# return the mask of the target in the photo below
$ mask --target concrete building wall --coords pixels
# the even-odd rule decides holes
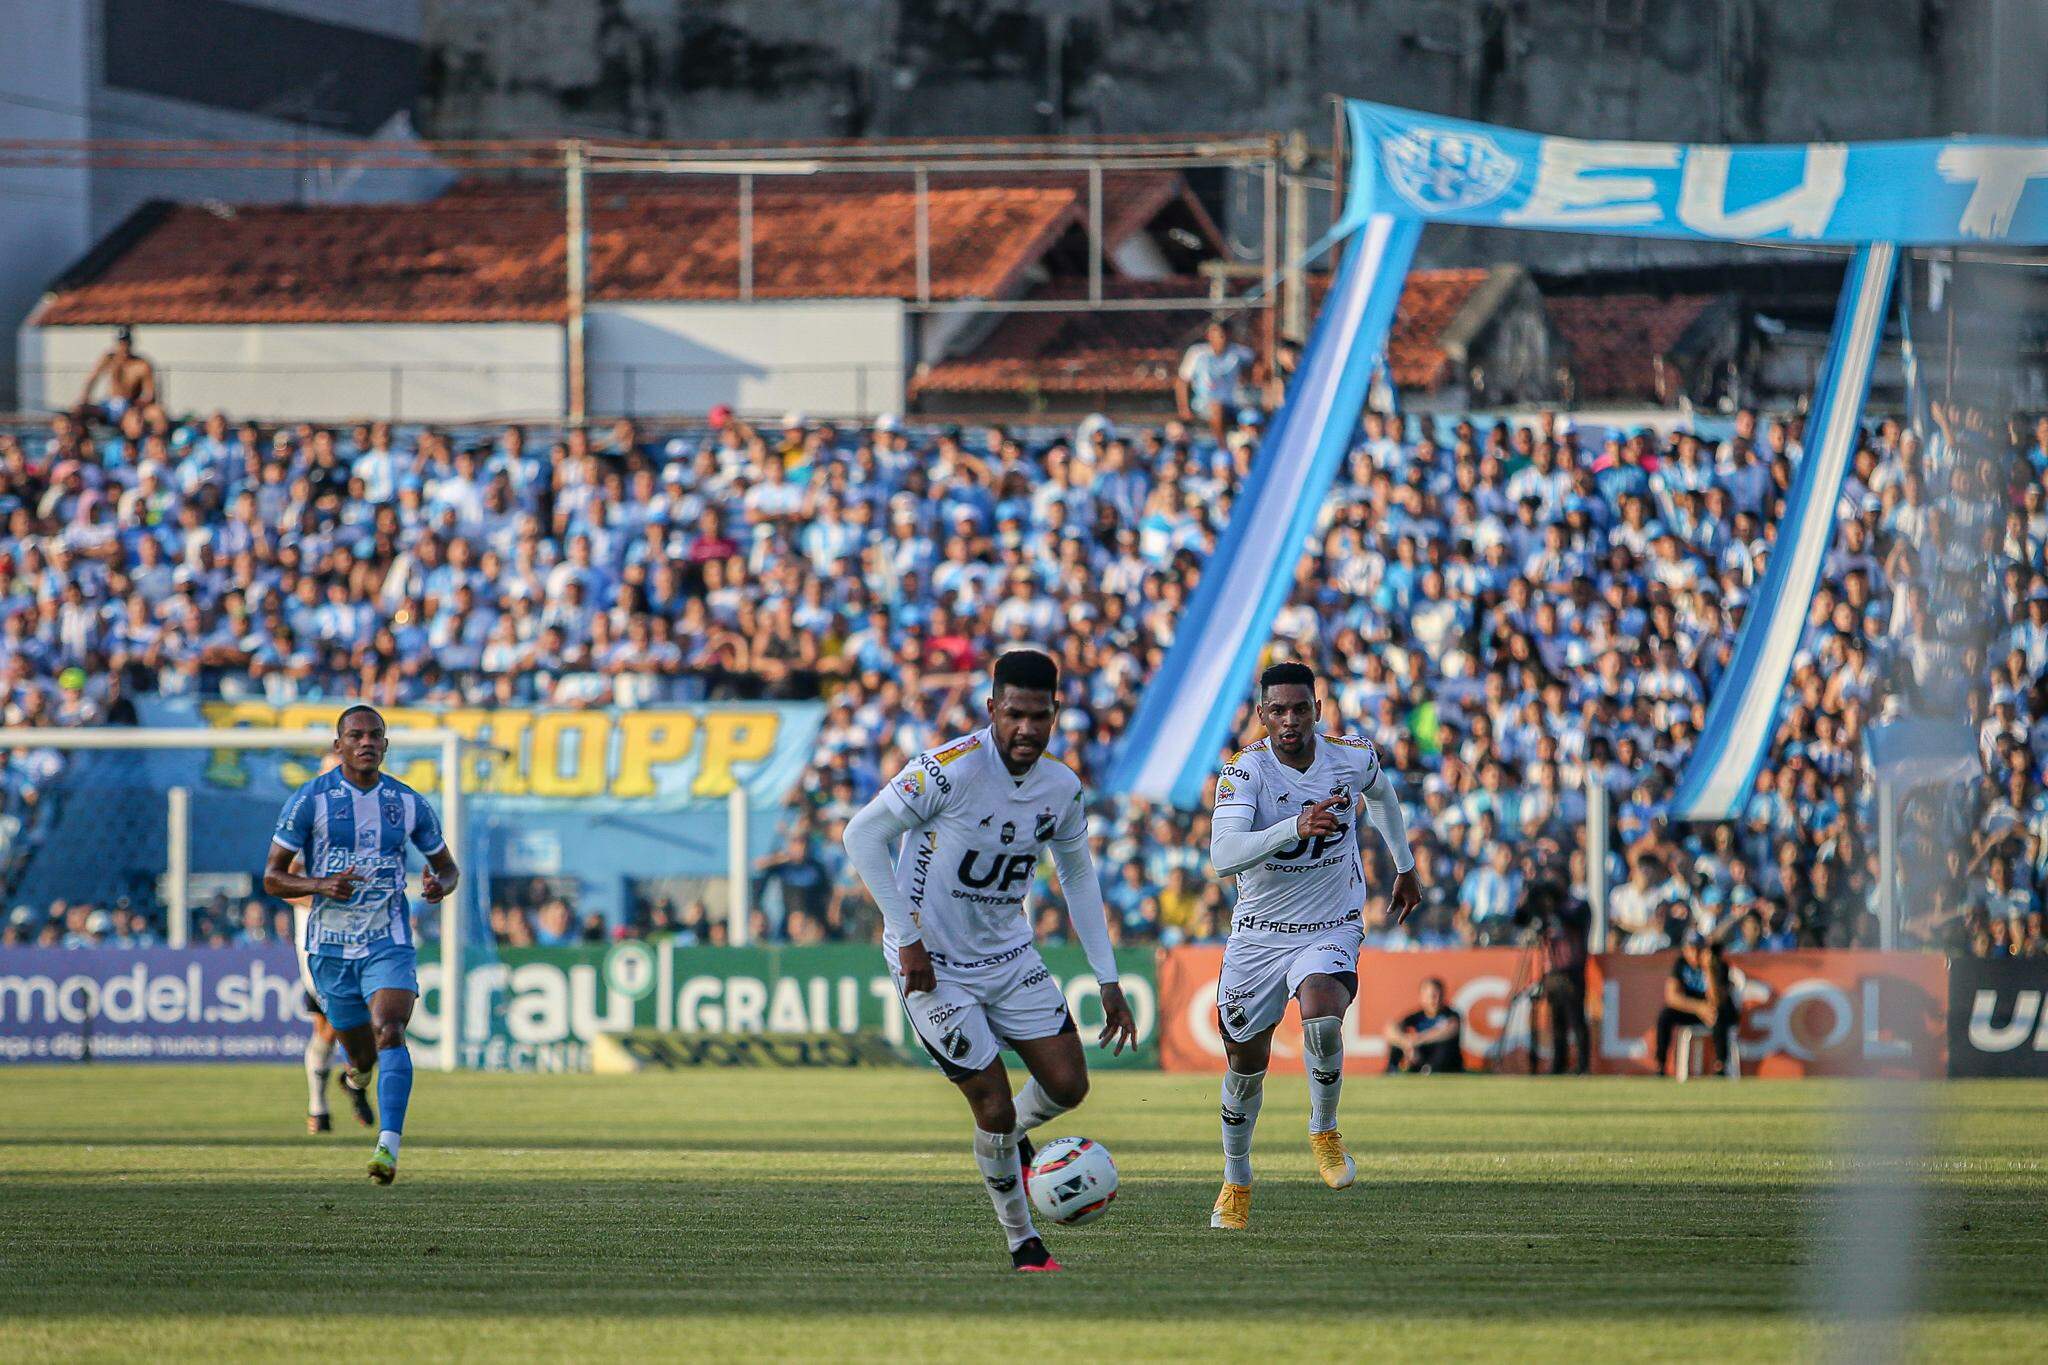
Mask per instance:
[[[237,417],[341,422],[377,416],[409,421],[458,422],[499,418],[551,419],[560,416],[565,392],[563,329],[549,324],[336,324],[306,325],[138,326],[135,346],[157,366],[166,404],[179,414],[223,409]],[[903,409],[908,364],[904,307],[898,300],[607,304],[589,314],[590,411],[597,416],[701,414],[720,402],[757,418],[795,409],[814,415],[866,417]],[[21,330],[19,380],[26,407],[42,410],[70,407],[113,333],[107,326],[28,327]]]
[[[304,139],[338,134],[408,137],[419,77],[423,0],[0,0],[0,50],[8,59],[0,78],[0,137],[79,140]],[[392,171],[165,169],[100,164],[67,169],[0,172],[0,409],[11,405],[15,330],[51,280],[147,200],[250,202],[354,202],[423,197],[447,181],[441,174]],[[247,34],[280,41],[277,51],[247,50],[247,68],[224,68],[218,53],[251,47]],[[376,92],[362,90],[369,68],[376,68]]]
[[[903,410],[907,363],[905,308],[898,300],[807,300],[795,301],[672,303],[609,303],[592,308],[588,320],[591,412],[602,414],[697,414],[720,402],[746,414],[776,414],[793,408],[812,415],[867,416]]]
[[[2048,115],[2048,77],[2039,56],[2048,33],[2048,4],[2011,0],[1643,0],[1639,23],[1628,0],[999,0],[971,5],[935,0],[428,0],[423,120],[433,136],[547,135],[576,130],[681,139],[1125,133],[1299,129],[1328,142],[1331,92],[1568,135],[1724,142],[1842,140],[1941,135],[1962,129],[2038,136]],[[1424,264],[1472,264],[1507,258],[1552,269],[1697,259],[1725,248],[1547,236],[1507,242],[1500,235],[1438,228],[1424,242]],[[1234,228],[1255,230],[1256,194],[1238,215]],[[1214,207],[1230,212],[1227,186]]]
[[[11,406],[15,329],[59,268],[83,254],[92,241],[86,171],[74,168],[0,171],[0,409]],[[9,56],[0,73],[0,127],[10,139],[79,139],[89,136],[88,87],[85,53],[86,14],[80,7],[41,0],[0,0],[0,52]]]
[[[175,413],[201,413],[221,408],[236,417],[340,422],[377,416],[409,421],[457,422],[493,418],[550,418],[560,415],[563,390],[562,330],[547,324],[344,324],[340,325],[142,326],[135,329],[136,348],[156,364],[166,405]],[[45,409],[69,407],[112,335],[108,326],[22,328],[20,382],[26,406]]]

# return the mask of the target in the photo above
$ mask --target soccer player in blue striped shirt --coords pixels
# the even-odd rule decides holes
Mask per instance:
[[[324,1011],[344,1045],[350,1064],[343,1083],[361,1091],[375,1068],[382,1127],[368,1170],[372,1180],[388,1186],[395,1177],[413,1070],[404,1035],[418,995],[416,951],[405,889],[406,846],[415,847],[429,865],[421,883],[425,900],[436,904],[453,891],[460,877],[432,807],[416,792],[380,770],[388,745],[384,720],[374,708],[356,704],[340,714],[334,747],[341,764],[300,787],[283,806],[264,874],[265,892],[283,898],[312,897],[304,932],[314,983]],[[304,874],[291,871],[294,858],[303,858]]]

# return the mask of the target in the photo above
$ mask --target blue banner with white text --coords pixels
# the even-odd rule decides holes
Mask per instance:
[[[1347,102],[1353,149],[1345,215],[1330,236],[1349,235],[1374,211],[1479,226],[1710,240],[1933,245],[2048,243],[2048,143],[1987,136],[1888,142],[1732,145],[1587,140],[1550,136],[1354,100]]]

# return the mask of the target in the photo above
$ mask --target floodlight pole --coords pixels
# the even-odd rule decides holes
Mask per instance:
[[[190,850],[189,814],[189,788],[174,786],[167,790],[166,931],[167,946],[176,949],[187,948],[189,940],[189,872]]]
[[[1878,788],[1879,883],[1877,902],[1880,948],[1889,952],[1898,946],[1900,928],[1897,889],[1897,841],[1896,812],[1897,790],[1891,782],[1879,781]]]
[[[736,784],[728,797],[728,947],[748,946],[750,927],[751,866],[749,829],[750,809],[747,790],[743,784]]]
[[[1598,765],[1588,765],[1586,773],[1586,825],[1585,829],[1586,887],[1591,918],[1588,948],[1595,953],[1607,951],[1609,918],[1607,875],[1608,847],[1608,792]]]
[[[588,245],[586,198],[587,147],[581,139],[569,139],[563,145],[567,223],[565,245],[566,283],[566,409],[568,423],[579,426],[586,420],[588,396],[585,312],[587,299]]]
[[[1285,158],[1289,174],[1286,181],[1286,238],[1282,312],[1282,327],[1289,338],[1298,342],[1307,339],[1307,291],[1303,260],[1308,244],[1308,222],[1306,173],[1308,152],[1306,135],[1297,130],[1286,135]]]
[[[459,881],[456,892],[443,898],[441,909],[442,1030],[439,1045],[442,1069],[451,1072],[459,1068],[459,1032],[465,981],[463,970],[463,887]],[[482,869],[463,869],[464,821],[461,781],[462,739],[449,731],[441,739],[441,771],[443,834],[449,857],[455,861],[462,880],[485,876]],[[473,883],[478,894],[487,893],[487,878]]]

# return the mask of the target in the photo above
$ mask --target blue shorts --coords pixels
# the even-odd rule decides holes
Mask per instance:
[[[391,988],[419,994],[415,947],[391,943],[388,939],[374,945],[367,956],[355,958],[316,954],[310,957],[313,985],[329,1024],[340,1032],[369,1023],[368,999],[378,991]]]

